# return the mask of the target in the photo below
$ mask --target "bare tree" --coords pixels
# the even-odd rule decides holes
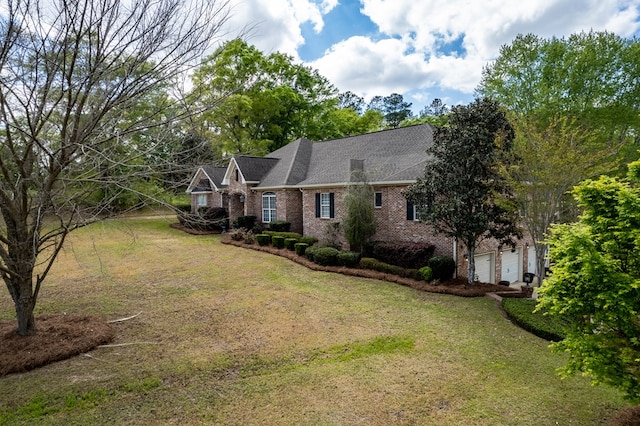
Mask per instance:
[[[154,95],[167,90],[205,54],[221,35],[229,14],[228,1],[204,0],[67,0],[51,1],[9,0],[0,17],[0,208],[3,220],[0,224],[0,273],[15,304],[19,335],[32,335],[36,330],[34,311],[41,286],[70,231],[106,216],[111,195],[99,191],[107,185],[119,191],[126,190],[131,176],[148,172],[149,155],[161,141],[153,137],[132,137],[153,128],[157,129],[180,118],[179,99],[170,94],[159,97]]]

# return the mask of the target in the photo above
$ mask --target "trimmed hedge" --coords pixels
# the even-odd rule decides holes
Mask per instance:
[[[433,272],[430,266],[425,266],[421,268],[418,271],[422,279],[423,280],[428,282],[432,280],[433,278]]]
[[[309,245],[310,246],[312,246],[318,242],[318,239],[314,237],[307,236],[303,236],[299,238],[299,242],[305,243]]]
[[[284,245],[287,249],[292,251],[295,250],[295,245],[298,241],[298,239],[296,238],[285,238],[284,241]]]
[[[284,248],[284,246],[285,238],[281,236],[272,236],[271,240],[273,247],[278,248]]]
[[[295,244],[294,247],[296,254],[300,256],[304,256],[306,251],[309,246],[307,243],[306,243],[299,242]]]
[[[383,262],[373,258],[367,258],[365,257],[360,260],[359,267],[366,269],[371,269],[380,272],[396,275],[407,278],[410,278],[418,280],[422,279],[418,270],[416,269],[407,269],[394,265]]]
[[[367,257],[372,257],[386,263],[409,269],[417,269],[428,265],[428,260],[432,257],[435,250],[435,245],[428,243],[394,242],[375,241],[367,244],[365,248],[365,253]]]
[[[294,232],[285,232],[269,230],[265,230],[263,233],[268,235],[275,236],[279,236],[285,238],[294,238],[299,239],[299,240],[303,238],[301,234]]]
[[[291,223],[284,221],[274,221],[269,223],[269,229],[270,231],[279,232],[289,232],[291,225]]]
[[[266,246],[270,244],[271,242],[271,236],[269,235],[264,234],[260,234],[256,236],[256,239],[259,245],[262,246]]]
[[[360,255],[358,252],[346,251],[340,251],[337,256],[337,261],[338,265],[343,266],[350,267],[354,267],[358,265],[360,259]]]
[[[570,326],[570,322],[558,317],[552,317],[544,314],[544,312],[533,312],[536,306],[537,301],[532,299],[520,298],[504,298],[501,305],[509,317],[515,324],[541,338],[551,341],[558,341],[563,340]]]
[[[444,256],[435,256],[430,258],[427,265],[431,268],[433,275],[433,279],[444,281],[452,278],[456,269],[456,263],[454,259],[450,257]]]
[[[337,266],[337,257],[340,252],[339,250],[332,247],[320,247],[314,250],[313,259],[314,262],[320,265],[327,266]]]
[[[255,216],[250,215],[248,216],[241,216],[236,219],[233,223],[233,227],[236,228],[244,228],[249,230],[253,229],[257,221],[257,217]]]

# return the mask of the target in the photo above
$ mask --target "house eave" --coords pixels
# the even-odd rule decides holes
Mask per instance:
[[[269,191],[293,189],[297,189],[301,190],[308,189],[333,188],[338,187],[347,187],[355,182],[337,182],[335,183],[312,184],[308,185],[296,185],[264,186],[253,187],[252,189],[258,191]],[[416,183],[416,180],[407,180],[405,181],[389,181],[369,182],[370,185],[375,187],[392,186],[407,186]]]

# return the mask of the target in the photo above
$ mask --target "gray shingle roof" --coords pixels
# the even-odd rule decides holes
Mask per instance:
[[[227,185],[222,185],[222,181],[224,177],[226,171],[226,167],[203,166],[202,168],[209,177],[213,182],[217,188],[222,188]]]
[[[362,164],[369,181],[377,184],[413,181],[423,174],[427,158],[426,149],[433,143],[433,128],[427,124],[423,124],[322,142],[312,142],[307,139],[299,139],[277,150],[265,157],[238,156],[234,157],[247,181],[261,182],[255,188],[274,188],[288,186],[300,187],[321,185],[344,184],[350,181],[352,160],[360,160],[352,164]]]

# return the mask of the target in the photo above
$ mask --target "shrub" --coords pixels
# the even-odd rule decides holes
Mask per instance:
[[[283,221],[274,221],[269,223],[269,230],[277,232],[289,232],[291,225],[291,223]]]
[[[309,246],[307,243],[306,243],[299,242],[295,244],[294,247],[296,254],[300,256],[304,256],[306,251]]]
[[[456,264],[454,259],[450,257],[444,256],[435,256],[428,260],[428,266],[432,269],[433,275],[433,279],[442,280],[440,281],[448,280],[452,278],[456,269]]]
[[[271,238],[272,244],[275,248],[284,248],[284,244],[285,238],[280,236],[274,236]]]
[[[426,243],[396,242],[395,243],[378,241],[369,243],[365,246],[365,252],[368,257],[372,257],[386,263],[406,268],[418,269],[428,265],[429,258],[433,255],[435,248],[434,244]]]
[[[234,228],[245,228],[249,230],[253,229],[256,223],[258,217],[249,215],[250,216],[241,216],[236,219],[233,224]]]
[[[266,246],[270,244],[271,242],[271,236],[266,234],[260,234],[256,236],[256,239],[259,245],[262,246]]]
[[[337,265],[337,256],[340,251],[332,247],[318,247],[313,254],[313,261],[319,265],[328,266],[333,266]]]
[[[318,242],[318,239],[314,237],[306,236],[302,236],[299,238],[299,242],[309,244],[307,245],[312,246]]]
[[[298,239],[294,238],[285,238],[284,241],[284,245],[288,250],[292,250],[293,251],[295,249],[295,245],[298,241]]]
[[[191,229],[202,231],[219,231],[228,228],[228,220],[226,210],[220,207],[214,207],[210,208],[204,207],[198,210],[198,213],[194,214],[186,212],[179,212],[178,217],[179,222],[184,226]]]
[[[248,231],[245,229],[240,228],[232,231],[230,234],[231,239],[235,241],[242,241],[245,239],[245,235]]]
[[[360,259],[360,255],[358,252],[346,251],[342,251],[337,254],[337,264],[341,266],[352,267],[358,265]]]
[[[419,274],[422,280],[429,282],[433,279],[433,272],[430,266],[425,266],[419,269]]]
[[[310,261],[314,261],[314,256],[317,249],[319,249],[319,247],[317,246],[309,246],[305,251],[305,255]]]
[[[365,257],[361,259],[359,264],[361,268],[374,270],[385,273],[396,275],[407,278],[417,279],[421,279],[421,277],[418,270],[414,269],[407,269],[394,265],[383,262],[373,258],[367,258]]]
[[[560,341],[564,338],[569,328],[569,322],[560,318],[544,315],[544,312],[533,312],[536,306],[537,301],[532,299],[518,298],[503,298],[502,305],[506,313],[515,324],[541,338],[552,341]]]
[[[255,241],[255,234],[254,234],[250,231],[249,231],[245,234],[244,239],[244,243],[247,244],[253,244]]]
[[[295,238],[300,240],[302,237],[302,235],[298,233],[294,232],[285,232],[269,230],[265,230],[263,233],[268,235],[275,236],[280,236],[286,238]]]

